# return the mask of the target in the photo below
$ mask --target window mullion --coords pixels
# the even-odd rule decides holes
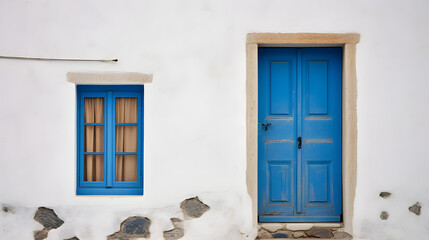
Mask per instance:
[[[114,138],[113,140],[114,134],[114,113],[114,104],[112,91],[108,91],[107,94],[107,117],[106,121],[107,135],[106,140],[107,138],[107,152],[106,156],[107,162],[106,166],[107,174],[106,181],[108,189],[109,188],[113,186],[113,169],[114,147]]]

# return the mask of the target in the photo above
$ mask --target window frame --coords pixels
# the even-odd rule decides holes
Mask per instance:
[[[144,85],[76,85],[77,115],[77,156],[76,195],[143,195],[144,146]],[[121,125],[137,125],[137,182],[117,182],[115,174],[115,162],[116,156],[115,137],[117,124],[115,120],[116,97],[133,97],[137,98],[137,124],[118,124]],[[104,176],[102,182],[94,182],[84,181],[84,125],[103,125],[104,127],[104,158]],[[84,123],[84,101],[85,97],[104,97],[104,124],[92,124]]]

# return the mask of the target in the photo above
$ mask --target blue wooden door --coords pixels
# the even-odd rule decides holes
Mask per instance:
[[[258,157],[258,210],[260,222],[280,222],[284,221],[299,222],[337,222],[341,220],[342,208],[341,166],[342,92],[342,48],[259,48],[259,59],[258,63],[259,75]]]

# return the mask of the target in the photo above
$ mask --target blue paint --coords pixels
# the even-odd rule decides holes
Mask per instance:
[[[290,162],[285,162],[273,161],[275,162],[268,163],[270,176],[269,182],[270,186],[269,188],[270,198],[270,202],[289,202],[291,198],[291,193],[286,186],[290,186],[290,178],[291,174],[290,167]]]
[[[328,99],[327,94],[328,96],[328,64],[326,61],[320,62],[315,62],[311,61],[306,63],[307,70],[308,86],[308,114],[315,114],[326,115],[328,111],[327,101]]]
[[[337,222],[341,221],[342,207],[341,164],[342,94],[342,48],[259,48],[259,113],[258,120],[259,124],[258,133],[258,210],[260,222],[317,222],[321,221],[330,222]],[[298,149],[298,137],[302,137],[302,148]],[[266,131],[262,124],[271,124]]]
[[[77,195],[143,195],[143,125],[144,113],[143,108],[144,88],[140,85],[77,85],[77,138]],[[115,181],[115,155],[129,155],[137,155],[137,182],[119,182]],[[115,152],[115,126],[137,126],[137,152]],[[137,123],[115,123],[115,107],[117,97],[128,97],[137,98]],[[84,181],[84,156],[89,154],[94,155],[104,155],[104,177],[103,181],[96,182]],[[84,152],[84,126],[92,126],[104,126],[104,152]],[[104,123],[84,123],[84,97],[99,97],[104,99]]]
[[[289,76],[289,71],[291,71],[290,67],[288,62],[271,62],[270,64],[271,70],[270,68],[271,77],[270,92],[271,102],[270,100],[271,106],[271,115],[288,115],[289,113],[290,105],[291,101],[290,91],[292,81],[288,78],[285,79],[284,76]]]

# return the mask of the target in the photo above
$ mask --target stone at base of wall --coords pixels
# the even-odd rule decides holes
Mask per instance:
[[[258,232],[258,239],[262,240],[263,239],[316,239],[320,240],[323,239],[337,239],[350,240],[354,238],[351,235],[343,231],[340,224],[332,224],[328,223],[324,224],[296,224],[274,223],[265,223],[260,225]]]
[[[119,231],[107,236],[107,240],[126,240],[148,238],[151,236],[149,229],[152,221],[148,218],[143,216],[130,216],[121,223]],[[64,224],[64,221],[57,216],[53,209],[43,207],[39,207],[34,216],[34,220],[40,223],[44,228],[41,230],[37,230],[33,232],[34,240],[42,240],[48,238],[48,234],[51,229],[56,229],[60,227]],[[182,210],[185,220],[190,220],[199,218],[207,211],[211,208],[196,197],[192,197],[181,202],[180,207]],[[163,232],[163,236],[165,240],[177,240],[185,236],[184,220],[174,217],[170,219],[174,228]],[[9,208],[3,206],[3,212],[10,212]],[[286,233],[276,233],[280,236],[290,236]],[[68,240],[80,240],[76,236],[74,237],[66,239]]]

